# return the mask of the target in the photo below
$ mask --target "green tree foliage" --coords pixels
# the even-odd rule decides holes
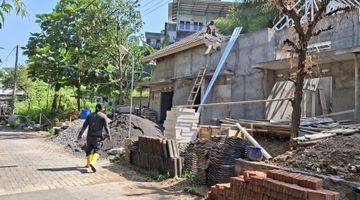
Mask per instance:
[[[2,28],[5,20],[5,14],[9,13],[14,10],[16,13],[16,14],[24,16],[27,14],[25,7],[25,6],[21,0],[14,0],[10,1],[6,0],[1,0],[0,5],[0,29]]]
[[[16,81],[17,86],[17,90],[27,91],[31,84],[31,80],[28,77],[28,69],[25,67],[19,67],[17,75],[17,83]],[[2,85],[3,88],[7,89],[11,89],[13,88],[14,78],[14,71],[12,70],[1,70],[0,75],[1,73],[0,78]]]
[[[141,29],[142,23],[139,11],[136,10],[139,5],[138,0],[60,0],[58,4],[52,13],[37,16],[42,32],[34,33],[30,38],[25,53],[28,57],[29,73],[32,78],[37,78],[51,85],[55,91],[52,107],[55,111],[58,108],[59,92],[62,87],[68,86],[77,88],[76,92],[78,108],[80,110],[80,99],[85,95],[101,95],[110,98],[115,96],[120,97],[122,102],[129,94],[130,80],[131,76],[132,56],[135,57],[135,65],[137,71],[141,70],[141,58],[143,53],[139,46],[139,39],[133,35]],[[119,48],[120,44],[124,46],[130,51],[127,53],[121,52]]]
[[[247,2],[243,3],[236,3],[233,7],[230,12],[226,17],[217,19],[215,23],[220,33],[226,35],[230,35],[235,28],[240,26],[243,27],[243,33],[249,32],[253,32],[261,28],[270,27],[272,26],[274,21],[279,14],[279,12],[275,5],[265,2]]]

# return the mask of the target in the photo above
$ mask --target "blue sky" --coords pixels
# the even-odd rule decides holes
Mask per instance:
[[[55,6],[58,0],[23,0],[27,8],[29,15],[25,17],[16,16],[13,14],[7,15],[5,21],[5,26],[0,31],[0,47],[4,48],[0,50],[0,58],[5,62],[0,65],[0,67],[11,66],[11,68],[14,64],[15,54],[13,53],[5,60],[10,51],[18,44],[21,46],[25,46],[29,37],[31,32],[36,32],[40,30],[39,26],[35,22],[35,15],[38,14],[51,12]],[[168,3],[171,0],[141,0],[140,3],[142,5],[140,8],[145,24],[143,28],[142,33],[147,32],[160,32],[164,28],[164,24],[167,20],[168,10]],[[20,63],[24,63],[27,58],[20,53]]]

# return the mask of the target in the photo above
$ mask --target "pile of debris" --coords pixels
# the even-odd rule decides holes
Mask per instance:
[[[232,177],[230,183],[223,184],[219,184],[212,186],[211,191],[209,195],[209,199],[214,200],[221,200],[225,199],[234,200],[253,200],[251,199],[262,200],[274,199],[281,200],[286,200],[290,199],[295,200],[323,200],[327,199],[335,200],[339,200],[339,193],[323,189],[323,181],[317,178],[294,173],[290,173],[282,170],[271,170],[266,173],[259,171],[245,171],[243,175],[238,177]]]
[[[110,128],[112,140],[105,139],[103,143],[103,150],[107,151],[116,148],[123,147],[124,143],[124,139],[129,136],[129,114],[124,114],[120,115],[115,115],[113,120],[110,123]],[[76,142],[77,136],[81,129],[83,124],[83,120],[76,120],[71,126],[60,133],[50,138],[50,140],[56,143],[63,145],[67,148],[76,153],[82,153],[83,148],[86,143],[86,131],[80,142]],[[155,123],[149,120],[139,117],[135,115],[132,115],[132,125],[130,133],[130,138],[133,140],[137,140],[139,136],[162,137],[162,132],[159,126]]]
[[[246,148],[251,144],[247,141],[239,138],[233,137],[214,137],[209,140],[206,139],[204,140],[199,139],[189,144],[186,150],[181,154],[184,158],[184,169],[192,173],[196,174],[197,178],[202,182],[206,182],[207,185],[213,185],[217,183],[221,183],[228,182],[230,177],[234,175],[235,165],[235,159],[242,158],[246,158]]]
[[[308,171],[330,175],[336,175],[350,181],[360,182],[360,150],[359,146],[360,142],[360,134],[352,134],[354,135],[346,136],[340,135],[318,141],[315,145],[304,147],[299,147],[295,150],[287,152],[273,159],[275,163],[280,165],[297,168]]]
[[[300,133],[298,134],[302,137],[298,139],[300,140],[294,139],[299,143],[303,142],[309,138],[313,137],[316,139],[319,137],[324,138],[335,136],[337,134],[343,134],[341,133],[350,134],[355,133],[360,131],[359,127],[347,125],[350,121],[346,120],[340,121],[335,121],[331,118],[315,118],[305,118],[301,119],[300,128]],[[222,126],[226,126],[231,127],[238,123],[245,128],[250,134],[257,133],[270,135],[274,135],[284,137],[291,137],[291,126],[289,120],[272,120],[262,121],[239,119],[233,119],[228,118],[220,120]],[[308,135],[312,135],[311,137]]]
[[[142,110],[141,108],[140,116],[146,119],[150,119],[148,120],[155,122],[156,124],[157,120],[157,112],[155,110],[148,108],[143,108]]]

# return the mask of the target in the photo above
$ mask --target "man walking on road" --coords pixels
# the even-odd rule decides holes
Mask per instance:
[[[99,158],[100,157],[100,153],[99,153],[101,146],[102,148],[102,143],[105,138],[109,138],[111,140],[109,125],[109,123],[110,119],[106,116],[104,112],[104,108],[102,104],[97,104],[96,107],[96,111],[88,115],[78,136],[78,140],[80,140],[85,130],[88,128],[87,138],[87,142],[85,150],[87,163],[86,167],[90,167],[93,172],[96,172],[96,167],[95,169],[94,165]],[[103,129],[105,129],[106,135],[103,134]]]

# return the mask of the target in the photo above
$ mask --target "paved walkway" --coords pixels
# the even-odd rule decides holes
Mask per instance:
[[[17,132],[8,132],[0,131],[0,200],[23,199],[53,199],[57,198],[64,199],[92,199],[90,200],[102,199],[190,199],[189,198],[167,188],[163,187],[158,183],[135,180],[130,179],[137,174],[134,172],[130,172],[115,166],[106,161],[101,161],[98,165],[98,173],[88,173],[87,169],[80,167],[84,165],[84,160],[76,157],[66,152],[60,147],[48,142],[43,138],[36,137],[32,134]]]

